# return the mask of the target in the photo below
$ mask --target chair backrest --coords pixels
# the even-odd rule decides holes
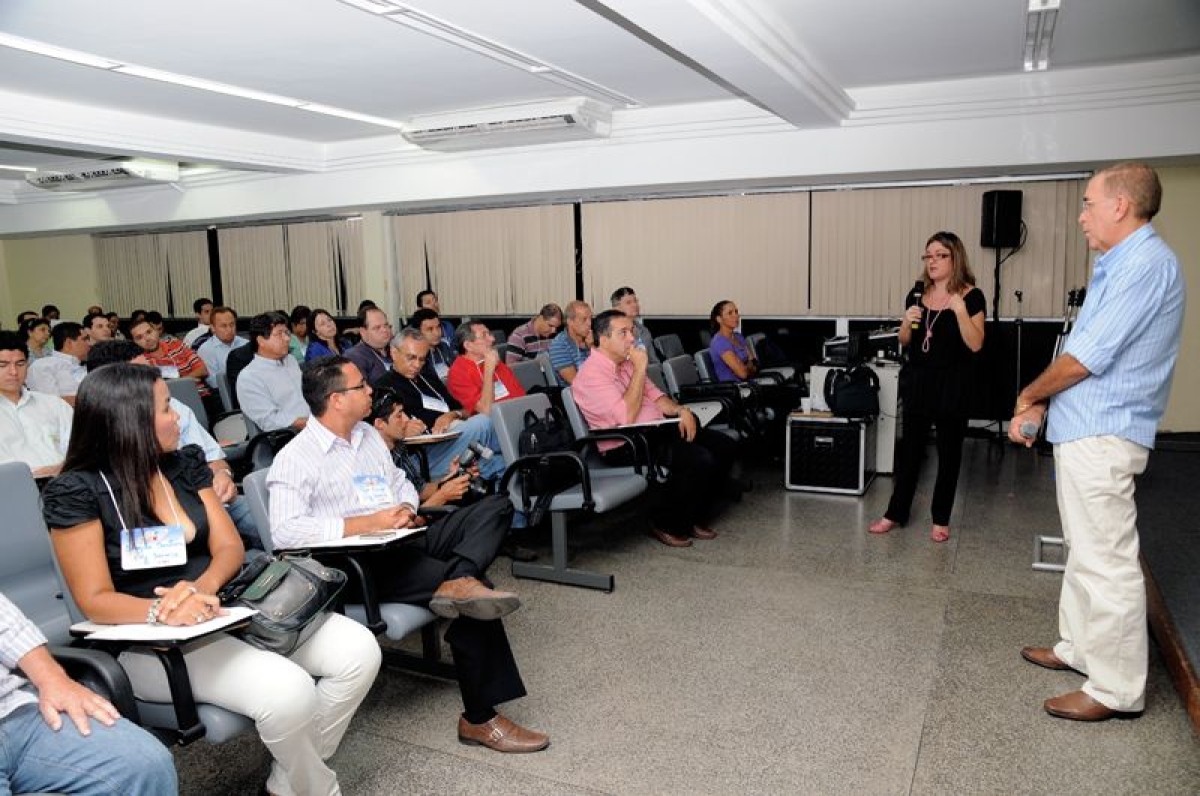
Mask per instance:
[[[699,377],[704,382],[716,382],[715,370],[710,353],[708,349],[702,349],[693,355]]]
[[[265,551],[269,554],[273,552],[273,542],[270,529],[269,492],[266,481],[269,470],[261,469],[250,473],[243,478],[242,485],[244,496],[250,508],[251,515],[257,528]]]
[[[653,343],[657,349],[662,360],[667,360],[686,353],[681,340],[677,334],[666,334],[654,338]]]
[[[65,644],[69,642],[70,616],[56,575],[49,534],[42,516],[38,490],[27,465],[18,462],[0,465],[0,503],[4,508],[4,529],[0,536],[0,591],[40,628],[51,644]]]
[[[497,346],[506,345],[508,336],[505,331],[498,329],[490,329],[491,332],[495,341],[495,345]]]
[[[544,414],[551,404],[549,397],[543,392],[493,403],[490,415],[506,462],[514,462],[520,457],[519,448],[520,431],[524,430],[524,419],[526,411],[531,410],[540,417]]]
[[[700,383],[700,377],[693,358],[684,354],[667,359],[663,363],[663,373],[671,395],[678,396],[682,387]]]
[[[271,466],[276,454],[298,433],[292,429],[279,429],[269,432],[262,432],[254,436],[250,441],[246,454],[246,458],[250,463],[250,469],[254,471],[267,469]]]
[[[509,366],[520,383],[527,391],[536,386],[548,387],[541,363],[536,360],[523,360]]]
[[[190,378],[166,379],[170,395],[189,407],[196,416],[203,428],[208,432],[211,428],[210,421],[199,393],[195,380]]]
[[[647,376],[652,383],[664,392],[669,392],[664,376],[662,363],[649,363],[647,367]]]
[[[223,374],[217,379],[218,385],[218,393],[221,400],[224,411],[227,412],[231,411],[235,408],[236,398],[233,394],[227,378]]]
[[[562,390],[561,396],[566,414],[570,424],[572,432],[576,439],[581,439],[589,434],[590,429],[578,406],[573,397],[572,389],[567,387]]]
[[[249,439],[249,430],[246,419],[241,412],[224,416],[213,425],[212,436],[223,444],[231,443],[235,444],[244,442]]]
[[[548,386],[556,386],[557,380],[555,370],[550,360],[548,353],[542,352],[537,355],[534,359],[540,366],[542,370],[544,383]]]
[[[765,333],[759,332],[745,336],[745,340],[750,353],[757,359],[761,361],[758,350],[759,345],[761,341],[765,340]]]

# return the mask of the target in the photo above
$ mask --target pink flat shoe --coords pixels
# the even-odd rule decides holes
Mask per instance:
[[[933,542],[940,543],[946,542],[950,537],[950,530],[948,526],[933,525],[930,537]]]
[[[870,524],[868,528],[869,533],[874,534],[885,534],[896,528],[899,524],[885,517]]]

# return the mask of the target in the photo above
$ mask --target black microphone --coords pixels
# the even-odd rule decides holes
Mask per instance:
[[[910,295],[914,296],[916,300],[915,304],[920,307],[920,301],[923,295],[924,281],[919,279],[915,283],[913,290]],[[918,321],[914,321],[911,325],[912,330],[917,330],[920,325]]]

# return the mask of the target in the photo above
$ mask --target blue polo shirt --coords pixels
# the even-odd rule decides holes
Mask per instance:
[[[574,367],[577,371],[590,354],[590,347],[578,347],[568,331],[563,331],[554,338],[548,350],[548,354],[559,386],[567,387],[567,383],[560,375],[560,370],[566,367]]]
[[[1051,399],[1047,423],[1047,439],[1055,445],[1091,436],[1113,435],[1152,449],[1158,423],[1165,410],[1181,336],[1186,287],[1176,256],[1148,223],[1095,260],[1092,279],[1088,285],[1086,299],[1064,349],[1089,371],[1090,376]]]

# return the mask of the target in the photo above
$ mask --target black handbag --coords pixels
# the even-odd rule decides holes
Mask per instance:
[[[223,605],[247,607],[256,610],[248,625],[235,634],[253,646],[287,656],[306,641],[328,618],[331,607],[345,586],[348,577],[342,571],[325,566],[311,558],[299,556],[285,556],[274,558],[260,551],[250,551],[241,570],[218,594]]]
[[[538,526],[545,515],[554,496],[580,482],[578,467],[544,456],[534,464],[526,465],[522,481],[523,493],[523,507],[530,527]],[[551,405],[540,418],[533,410],[526,410],[524,417],[524,426],[518,436],[518,451],[520,456],[525,457],[572,450],[573,435],[562,413]],[[536,500],[531,500],[531,496],[536,496]]]
[[[824,394],[827,404],[834,415],[845,417],[877,416],[880,410],[878,393],[880,387],[878,376],[869,368],[861,365],[847,370],[837,369],[827,372],[824,387]]]

